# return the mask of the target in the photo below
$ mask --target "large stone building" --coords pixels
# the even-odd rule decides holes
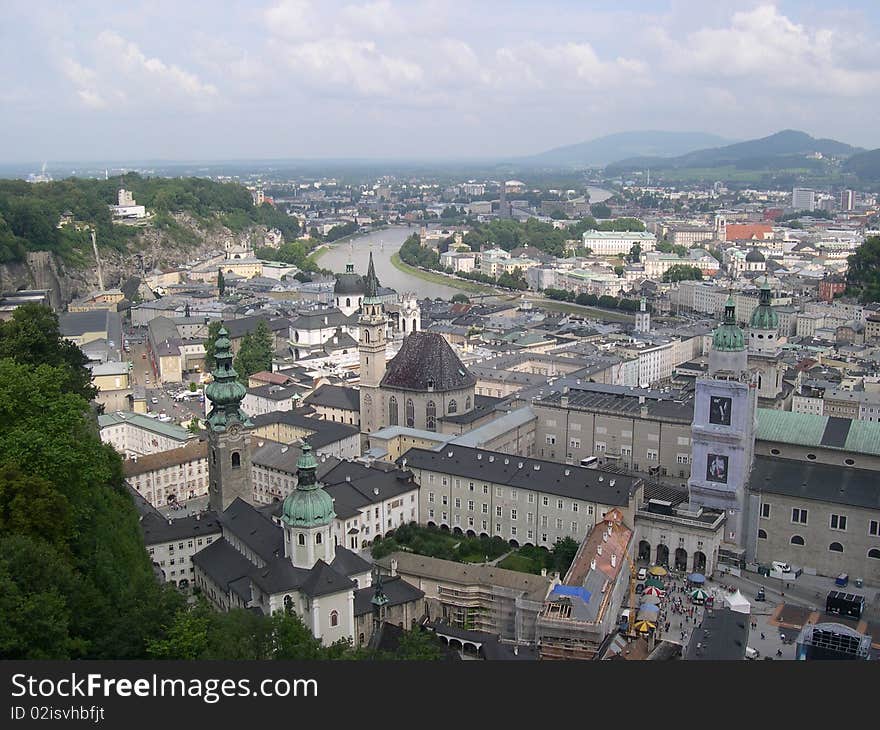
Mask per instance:
[[[360,321],[360,423],[362,432],[368,434],[387,426],[400,425],[432,431],[438,430],[438,419],[448,416],[467,413],[473,410],[476,378],[468,372],[441,334],[419,331],[411,332],[404,340],[401,349],[391,361],[386,363],[386,317],[383,305],[377,295],[377,282],[371,256],[367,277]]]

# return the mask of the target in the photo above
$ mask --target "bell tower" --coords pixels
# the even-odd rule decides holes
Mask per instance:
[[[365,293],[359,322],[360,392],[361,432],[368,433],[382,427],[381,416],[383,410],[380,400],[379,386],[385,373],[386,363],[386,317],[383,304],[378,296],[378,285],[371,252],[365,283]]]
[[[221,325],[215,344],[215,368],[213,372],[213,381],[206,387],[206,396],[212,407],[206,419],[209,451],[208,455],[209,507],[216,512],[223,512],[237,497],[252,503],[253,497],[251,466],[250,428],[252,424],[247,415],[240,409],[241,402],[246,394],[246,389],[238,380],[238,376],[232,364],[233,356],[227,330]]]
[[[285,555],[296,568],[311,569],[319,558],[330,564],[335,558],[335,546],[331,533],[331,525],[335,515],[333,500],[317,479],[316,472],[318,465],[308,441],[303,441],[301,455],[297,462],[297,487],[284,499],[281,521],[284,527],[285,543]]]

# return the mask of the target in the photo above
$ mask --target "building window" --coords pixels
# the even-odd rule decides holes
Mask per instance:
[[[474,506],[475,504],[473,500],[469,500],[468,503],[468,511],[474,511]]]
[[[571,522],[571,530],[572,534],[576,534],[578,530],[578,526],[576,522]]]
[[[330,627],[334,627],[338,626],[339,620],[339,616],[338,611],[334,610],[330,612]]]
[[[231,458],[232,468],[235,469],[240,468],[241,464],[240,456],[239,452],[232,452]]]
[[[428,401],[426,407],[426,429],[432,431],[436,431],[436,406],[434,401]]]
[[[555,435],[549,434],[547,434],[545,438],[546,444],[549,445],[555,445]]]
[[[465,403],[465,410],[470,412],[472,405],[471,397],[467,395]]]
[[[517,518],[517,510],[515,509],[511,509],[511,520],[516,520]]]
[[[391,396],[389,399],[389,425],[393,426],[398,425],[398,419],[399,415],[398,404],[395,396]]]
[[[847,518],[843,515],[831,514],[830,525],[831,529],[843,531],[847,530],[846,529],[846,522]]]
[[[516,536],[517,534],[517,530],[516,526],[512,526],[511,529],[511,534],[512,536]]]
[[[868,551],[867,556],[868,558],[879,559],[880,559],[880,549],[874,548],[873,548]]]
[[[461,507],[461,499],[457,497],[454,500],[455,508],[460,509]]]
[[[532,493],[528,493],[527,498],[527,500],[529,504],[533,504],[534,502],[534,496],[536,496]]]
[[[407,427],[414,427],[415,423],[415,419],[414,404],[412,399],[407,399],[405,408],[406,410],[406,423]]]
[[[448,504],[448,499],[447,495],[442,495],[441,499],[442,501],[443,506],[447,506]]]
[[[484,484],[483,486],[482,484],[482,490],[484,495],[488,495],[489,493],[489,489],[488,485]]]
[[[563,528],[563,521],[561,518],[557,518],[556,521],[556,529],[558,530],[562,530]]]
[[[771,505],[768,503],[762,503],[760,507],[760,514],[761,518],[766,519],[770,519],[770,511]]]
[[[579,511],[579,507],[577,503],[576,502],[572,502],[572,510],[573,512],[577,512]]]
[[[498,517],[502,517],[502,507],[500,506],[496,506],[496,516]]]
[[[428,495],[428,502],[430,503],[434,503],[435,499],[434,494],[433,492],[429,492]]]
[[[761,539],[767,539],[767,532],[763,529],[759,529],[758,532],[758,538]]]
[[[298,543],[301,547],[305,545],[305,536],[303,533],[299,533],[301,534],[298,534]]]
[[[808,513],[806,509],[792,508],[792,517],[791,521],[794,523],[807,524]]]
[[[549,499],[546,495],[542,498],[542,502],[543,506],[549,506]]]
[[[481,510],[483,514],[488,514],[488,506],[490,506],[486,503],[481,504]]]
[[[791,545],[805,546],[805,542],[803,537],[799,535],[793,535],[790,540]]]
[[[448,408],[448,412],[449,414],[453,414],[457,413],[457,405],[456,400],[452,399],[449,401]]]
[[[564,508],[564,504],[563,500],[559,499],[557,501],[557,509],[563,510],[562,509]]]
[[[321,532],[317,532],[315,538],[315,543],[318,544],[322,544],[322,536]]]
[[[837,542],[832,542],[829,546],[829,551],[843,553],[844,549],[841,543]]]
[[[869,520],[869,536],[876,536],[880,535],[880,521],[874,520]]]
[[[658,457],[658,453],[657,451],[652,449],[648,449],[646,453],[646,458],[650,461],[656,461]]]

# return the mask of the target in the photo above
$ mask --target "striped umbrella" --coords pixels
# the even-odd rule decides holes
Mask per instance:
[[[705,601],[709,594],[704,590],[699,588],[694,590],[690,594],[691,600],[701,601]]]
[[[653,585],[646,587],[643,593],[644,596],[654,596],[659,598],[665,594],[664,590]]]
[[[648,594],[646,593],[641,596],[641,604],[643,605],[647,604],[654,605],[658,605],[662,600],[660,596],[653,594]]]
[[[636,621],[634,625],[635,630],[642,633],[647,633],[652,630],[656,628],[656,623],[651,621],[645,620]]]
[[[668,570],[661,566],[652,566],[648,571],[652,576],[656,576],[660,577],[668,575]]]

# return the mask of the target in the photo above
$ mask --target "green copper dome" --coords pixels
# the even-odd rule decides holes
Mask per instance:
[[[713,349],[717,351],[739,351],[745,349],[745,338],[742,329],[737,325],[735,315],[735,304],[732,295],[730,295],[725,306],[725,312],[723,324],[715,331],[713,338]]]
[[[285,498],[283,505],[282,521],[293,527],[309,528],[327,525],[336,516],[333,507],[333,500],[316,479],[317,462],[308,443],[304,441],[302,447],[302,454],[297,462],[297,473],[298,481],[296,489]]]
[[[240,405],[247,392],[245,387],[238,380],[238,375],[232,364],[231,342],[228,337],[228,331],[221,325],[215,344],[215,368],[212,373],[213,381],[207,387],[205,393],[212,406],[207,418],[208,426],[215,431],[225,431],[228,425],[237,422],[244,426],[252,425],[247,416],[241,409]]]
[[[778,330],[779,324],[779,320],[778,315],[771,305],[771,299],[772,293],[766,278],[760,290],[759,299],[759,305],[754,311],[750,320],[750,329]]]

